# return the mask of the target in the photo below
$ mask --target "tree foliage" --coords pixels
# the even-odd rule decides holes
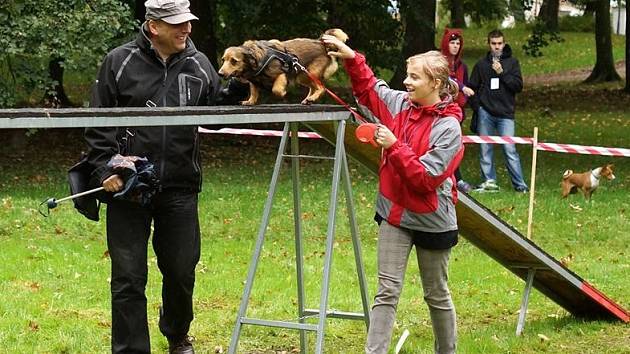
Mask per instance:
[[[440,2],[440,6],[441,6],[450,11],[455,5],[463,7],[463,11],[464,15],[470,16],[473,23],[478,24],[489,21],[499,20],[505,17],[508,12],[508,3],[504,0],[445,0]],[[514,0],[515,3],[518,0]],[[458,1],[461,4],[457,4]]]
[[[551,40],[560,43],[564,41],[557,30],[551,30],[543,20],[537,20],[534,24],[532,31],[526,42],[522,47],[525,53],[530,56],[535,57],[539,57],[543,55],[541,48],[548,46]]]
[[[94,69],[104,54],[114,45],[120,43],[122,37],[128,36],[133,29],[133,18],[128,7],[117,0],[67,0],[63,1],[49,0],[15,0],[0,3],[0,60],[10,73],[9,80],[0,80],[0,106],[10,106],[15,103],[15,91],[19,88],[28,92],[38,90],[48,94],[55,85],[49,74],[49,62],[57,60],[62,67],[79,70]]]
[[[352,46],[368,54],[373,64],[381,66],[391,65],[400,40],[400,23],[392,16],[391,2],[387,0],[295,0],[291,1],[261,0],[254,2],[247,0],[217,0],[218,27],[217,32],[218,47],[222,48],[239,44],[248,39],[276,39],[283,40],[298,37],[318,38],[326,28],[340,27],[349,34]]]

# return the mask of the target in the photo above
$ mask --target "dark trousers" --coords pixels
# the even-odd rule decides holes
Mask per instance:
[[[147,279],[147,254],[152,222],[154,229],[152,243],[158,265],[163,277],[162,288],[162,312],[159,322],[160,331],[168,338],[178,338],[186,335],[193,317],[192,298],[195,279],[195,268],[200,256],[200,236],[197,205],[198,201],[196,192],[177,190],[165,190],[154,197],[150,206],[142,207],[138,204],[125,201],[114,201],[108,204],[107,213],[107,240],[111,263],[112,327],[112,353],[150,353],[150,344],[147,317],[147,300],[145,294]]]

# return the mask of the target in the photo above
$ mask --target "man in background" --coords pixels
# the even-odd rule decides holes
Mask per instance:
[[[478,135],[515,136],[515,95],[523,90],[523,81],[518,60],[512,56],[511,47],[505,43],[503,32],[495,29],[489,33],[487,38],[490,51],[474,67],[468,85],[475,93],[475,99],[478,106]],[[482,182],[476,191],[485,192],[498,191],[496,171],[493,161],[493,144],[480,144],[480,162]],[[524,180],[519,155],[514,144],[501,145],[503,149],[506,164],[514,190],[523,193],[528,192],[528,187]]]

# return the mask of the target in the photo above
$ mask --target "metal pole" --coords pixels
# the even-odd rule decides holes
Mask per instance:
[[[329,205],[327,237],[326,246],[321,294],[320,299],[319,318],[318,325],[316,346],[315,353],[320,354],[323,352],[324,331],[326,322],[328,297],[329,293],[330,271],[331,267],[336,217],[336,210],[342,158],[346,121],[340,121],[337,128],[335,159],[332,180],[332,188]]]
[[[534,277],[536,270],[535,268],[529,268],[523,296],[517,324],[516,333],[517,337],[521,335],[524,328],[526,314],[528,306],[529,298],[531,291]]]
[[[300,174],[299,172],[300,164],[299,150],[298,123],[291,123],[291,154],[293,194],[294,206],[295,251],[296,255],[297,288],[298,296],[298,317],[300,323],[305,323],[304,315],[305,305],[305,293],[303,275],[303,251],[302,238],[301,207]],[[300,329],[300,345],[301,353],[306,353],[307,341],[306,330]]]
[[[287,143],[289,127],[289,123],[285,123],[283,134],[280,144],[268,193],[268,196],[264,208],[261,224],[258,232],[258,236],[253,255],[251,260],[244,291],[239,309],[228,352],[230,354],[236,353],[239,338],[242,327],[242,319],[245,315],[250,297],[254,279],[264,240],[266,230],[268,226],[271,212],[272,205],[276,190],[277,183],[282,163],[283,156]]]
[[[359,235],[356,217],[349,171],[346,153],[345,155],[345,146],[341,146],[344,150],[342,153],[343,165],[343,176],[346,197],[347,209],[352,239],[356,266],[362,302],[365,323],[368,330],[370,325],[369,308],[369,299],[367,289],[367,284],[362,257],[361,245]]]

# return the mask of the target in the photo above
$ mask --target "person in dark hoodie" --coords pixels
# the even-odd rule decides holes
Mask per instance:
[[[523,81],[518,60],[512,56],[511,47],[505,43],[503,32],[494,29],[488,35],[487,39],[490,50],[485,57],[479,60],[473,69],[468,86],[476,92],[475,98],[479,105],[478,112],[478,135],[515,136],[515,95],[523,90]],[[498,190],[496,171],[493,162],[493,144],[480,144],[480,162],[482,181],[477,191],[485,192]],[[524,193],[528,191],[528,187],[523,178],[520,159],[519,155],[514,144],[502,144],[507,168],[515,191]]]
[[[449,76],[457,83],[459,90],[455,100],[462,110],[462,122],[465,118],[465,112],[464,108],[467,101],[467,97],[474,95],[474,91],[468,86],[468,70],[467,66],[461,59],[463,53],[464,41],[462,29],[455,29],[445,28],[441,43],[441,53],[447,58],[450,72]],[[457,180],[457,186],[459,190],[467,193],[472,189],[471,185],[464,180],[462,176],[459,167],[455,172],[455,176]]]
[[[454,172],[461,161],[464,151],[460,125],[462,110],[451,98],[458,90],[455,82],[449,79],[449,70],[446,58],[439,51],[432,51],[407,58],[407,76],[404,81],[405,91],[390,89],[385,82],[376,78],[363,55],[353,50],[334,36],[324,35],[321,40],[335,49],[328,54],[342,58],[351,81],[353,93],[366,117],[379,125],[374,140],[383,149],[379,177],[379,190],[377,195],[375,219],[379,225],[378,246],[378,289],[374,299],[365,349],[366,354],[386,354],[389,347],[410,252],[415,245],[425,302],[429,309],[434,335],[435,353],[446,354],[455,353],[457,338],[455,307],[447,284],[449,255],[458,238],[458,228],[455,207],[457,200]]]
[[[168,339],[169,353],[190,354],[195,352],[188,333],[193,316],[193,292],[195,280],[195,268],[200,258],[200,233],[198,215],[198,194],[201,188],[201,176],[198,125],[121,128],[86,128],[85,138],[89,147],[88,162],[95,169],[91,176],[109,192],[116,192],[122,189],[124,180],[107,167],[107,163],[114,154],[145,156],[155,166],[161,186],[147,207],[127,200],[108,200],[106,224],[107,230],[107,245],[111,262],[112,323],[111,349],[113,353],[151,353],[150,346],[145,289],[147,281],[147,248],[153,224],[152,243],[162,277],[162,305],[159,312],[159,329]],[[101,65],[90,102],[92,107],[148,107],[213,105],[220,103],[235,103],[247,96],[246,86],[236,82],[222,89],[218,75],[206,56],[197,50],[190,39],[191,21],[198,19],[189,11],[189,0],[150,0],[145,2],[147,20],[142,25],[136,39],[109,52]]]

